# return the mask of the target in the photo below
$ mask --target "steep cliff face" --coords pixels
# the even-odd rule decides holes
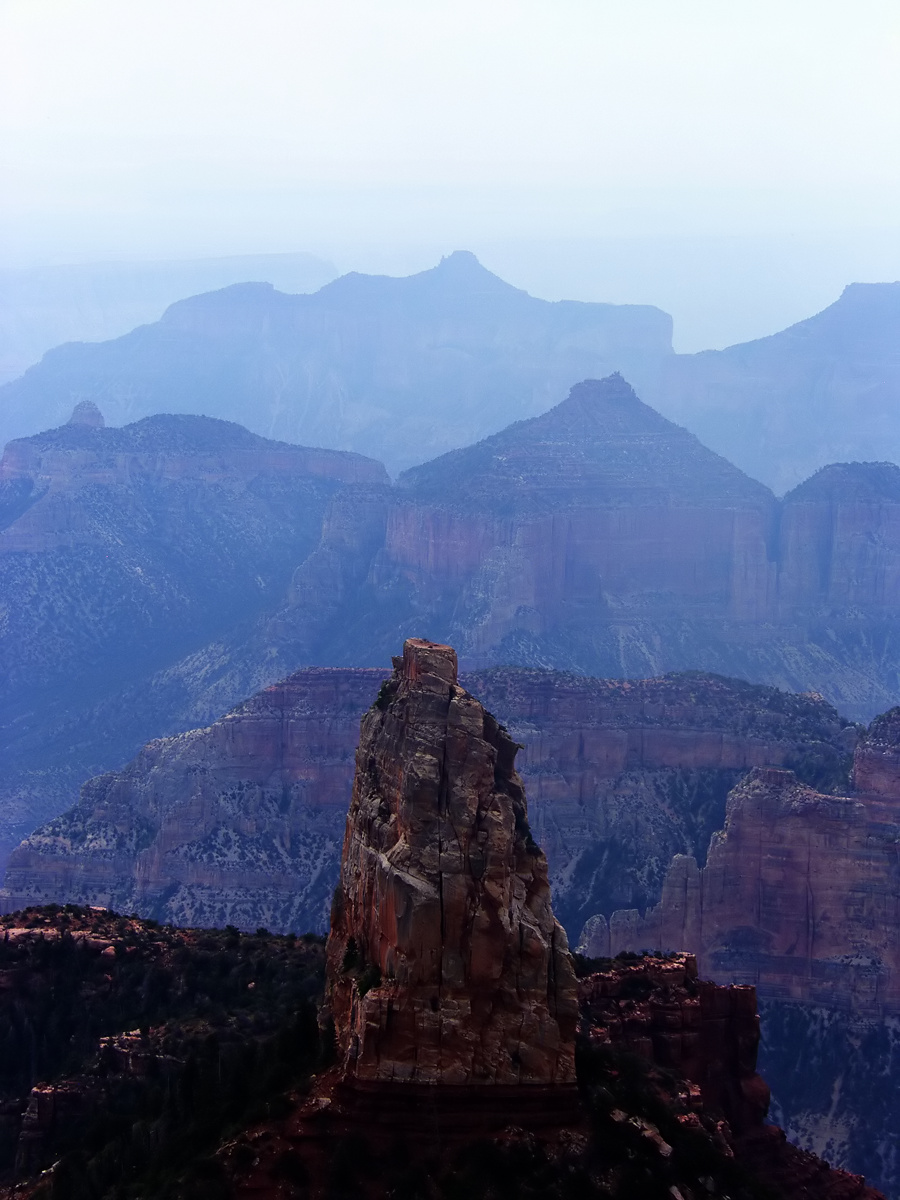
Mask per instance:
[[[391,571],[414,581],[418,600],[435,604],[449,581],[459,586],[454,631],[470,656],[496,652],[510,633],[520,628],[519,609],[534,615],[524,628],[536,636],[562,636],[587,621],[608,618],[640,594],[648,614],[749,617],[765,611],[771,569],[765,548],[775,506],[769,493],[642,403],[621,376],[578,384],[563,403],[543,416],[519,424],[471,449],[455,452],[402,476],[401,502],[389,519],[384,550],[375,568],[380,577]]]
[[[7,872],[2,902],[8,911],[51,897],[68,902],[98,904],[123,912],[136,911],[170,923],[292,930],[324,929],[340,851],[341,834],[352,778],[360,715],[384,676],[384,671],[309,670],[264,691],[210,727],[150,743],[122,772],[102,775],[85,784],[78,806],[41,828],[15,852]]]
[[[753,771],[730,795],[724,829],[713,836],[703,870],[687,855],[672,860],[660,903],[641,917],[637,911],[614,913],[609,925],[612,951],[642,945],[686,948],[698,954],[701,969],[713,976],[757,984],[763,997],[820,1003],[871,1018],[900,1013],[900,965],[895,934],[900,914],[900,873],[896,853],[900,767],[900,710],[894,710],[874,722],[854,753],[855,792],[849,796],[823,795],[798,781],[793,772],[768,768]]]
[[[824,468],[785,496],[782,507],[780,530],[779,602],[786,613],[798,609],[842,610],[861,607],[874,614],[893,615],[900,581],[900,467],[888,462],[864,463],[837,463]]]
[[[565,401],[540,417],[520,422],[494,437],[405,473],[387,511],[383,541],[371,559],[364,583],[339,607],[351,638],[325,644],[334,661],[369,661],[373,652],[385,656],[399,629],[415,623],[454,641],[468,664],[503,661],[545,663],[600,674],[647,675],[663,668],[695,667],[694,646],[711,639],[713,659],[721,652],[721,621],[755,621],[766,614],[776,576],[769,548],[777,508],[771,494],[642,403],[620,376],[578,384]],[[296,576],[319,593],[312,562]],[[302,606],[286,618],[300,624],[308,618]],[[660,646],[660,629],[680,632]]]
[[[150,743],[126,769],[89,781],[77,806],[34,832],[11,855],[2,902],[9,908],[50,900],[105,904],[164,920],[286,930],[325,929],[352,782],[359,724],[384,671],[309,668],[262,692],[209,727]],[[702,854],[713,830],[722,826],[727,792],[749,768],[761,765],[795,765],[810,782],[837,787],[846,776],[853,731],[822,700],[697,675],[633,682],[594,680],[552,672],[496,668],[463,677],[464,686],[481,697],[521,746],[521,772],[530,793],[530,825],[553,870],[556,913],[573,936],[593,913],[657,901],[667,864],[675,852]]]
[[[327,1000],[337,1033],[343,1080],[466,1086],[505,1085],[573,1086],[575,1081],[574,1042],[577,1008],[575,980],[564,932],[552,913],[546,858],[530,836],[524,787],[514,767],[516,744],[479,702],[457,685],[456,656],[450,647],[410,639],[374,706],[364,716],[327,953]]]
[[[553,666],[601,676],[643,677],[671,670],[703,669],[800,690],[817,689],[851,716],[866,719],[897,701],[895,642],[900,625],[891,600],[900,552],[896,470],[881,463],[830,467],[779,504],[771,493],[641,402],[622,378],[579,383],[555,409],[404,473],[378,515],[379,535],[370,511],[343,503],[318,552],[297,569],[290,599],[253,646],[292,643],[313,627],[327,661],[370,664],[385,659],[398,638],[420,631],[458,646],[465,666],[502,662]]]
[[[697,953],[701,970],[717,980],[756,984],[764,1018],[764,1069],[778,1103],[778,1119],[801,1144],[868,1175],[892,1193],[900,1176],[900,1144],[897,1137],[900,1091],[896,1085],[897,1020],[900,1009],[900,962],[896,933],[900,916],[900,870],[897,859],[900,788],[900,709],[876,719],[854,751],[854,791],[848,796],[824,795],[799,782],[791,771],[756,769],[730,794],[725,829],[713,836],[703,869],[689,856],[675,857],[668,871],[660,903],[642,915],[636,910],[616,912],[607,926],[602,919],[589,923],[585,944],[595,951],[651,946],[684,948]]]
[[[303,665],[379,666],[404,637],[421,634],[460,646],[464,667],[507,661],[628,679],[696,668],[823,694],[849,716],[865,719],[897,702],[898,618],[891,603],[900,551],[892,468],[870,464],[831,469],[778,506],[770,494],[641,403],[620,378],[580,385],[553,411],[411,472],[394,488],[372,460],[267,442],[233,426],[197,418],[154,418],[120,430],[74,425],[9,447],[0,484],[0,596],[9,609],[0,651],[6,672],[0,702],[10,766],[0,785],[6,844],[73,802],[84,777],[122,765],[148,738],[196,727]]]

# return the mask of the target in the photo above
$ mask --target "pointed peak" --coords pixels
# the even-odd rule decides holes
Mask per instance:
[[[436,266],[411,278],[430,283],[439,283],[443,289],[449,285],[450,289],[458,293],[503,293],[507,295],[527,297],[527,293],[504,280],[484,266],[472,252],[465,250],[457,250],[441,258]]]
[[[567,424],[576,419],[586,427],[600,425],[607,436],[613,427],[621,433],[666,432],[675,437],[685,436],[685,432],[640,399],[630,384],[618,371],[601,379],[586,379],[574,385],[565,399],[540,417],[534,419],[537,430],[563,422]]]
[[[639,406],[644,409],[649,407],[640,400],[631,384],[617,371],[600,379],[586,379],[573,385],[566,400],[561,403],[616,403],[623,406]]]

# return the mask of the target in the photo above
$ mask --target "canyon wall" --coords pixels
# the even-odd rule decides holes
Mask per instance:
[[[152,742],[125,769],[89,780],[76,807],[37,829],[11,854],[2,901],[7,909],[53,900],[100,904],[180,923],[323,931],[336,875],[361,720],[386,673],[375,669],[309,668],[262,692],[207,728]],[[462,676],[463,685],[482,698],[521,746],[520,771],[529,791],[531,827],[553,870],[555,910],[575,937],[589,916],[625,905],[645,906],[658,898],[667,862],[677,852],[703,853],[712,831],[723,823],[726,794],[742,775],[755,766],[794,764],[812,782],[834,787],[844,780],[855,731],[820,699],[696,674],[633,682],[598,680],[546,671],[495,668]]]
[[[799,782],[791,771],[768,768],[754,770],[730,793],[724,829],[713,835],[704,868],[688,855],[675,857],[664,882],[661,901],[643,916],[637,911],[613,913],[609,926],[609,950],[634,949],[638,944],[691,950],[710,976],[755,984],[764,998],[799,1000],[878,1018],[900,1013],[900,959],[895,934],[900,918],[900,870],[895,849],[900,829],[900,710],[895,709],[874,721],[855,749],[852,795],[824,795]]]
[[[900,469],[887,464],[848,464],[823,471],[781,502],[640,401],[619,376],[578,385],[556,409],[413,470],[392,487],[381,465],[359,456],[274,444],[233,425],[197,417],[155,417],[117,430],[83,422],[9,445],[0,478],[0,594],[6,615],[0,631],[0,724],[8,768],[1,783],[0,856],[26,832],[73,803],[84,778],[123,766],[147,739],[205,725],[246,697],[305,665],[384,666],[403,637],[423,635],[458,645],[465,670],[500,662],[560,668],[597,676],[641,678],[696,668],[823,695],[849,717],[867,719],[897,702],[897,617],[892,598],[900,560]],[[621,894],[613,906],[644,902]]]
[[[604,676],[644,677],[672,670],[702,669],[799,690],[818,690],[850,716],[868,719],[898,700],[894,652],[899,620],[892,598],[900,561],[900,468],[882,463],[829,466],[778,503],[772,494],[640,401],[623,378],[578,383],[567,399],[547,413],[404,473],[377,517],[342,500],[317,552],[298,567],[288,601],[253,644],[253,653],[270,644],[303,642],[304,632],[315,628],[319,650],[331,663],[383,663],[399,636],[421,632],[456,645],[466,668],[496,662],[549,665]]]
[[[317,546],[328,501],[340,490],[385,486],[385,468],[370,458],[267,441],[238,426],[201,417],[155,416],[122,429],[105,428],[96,406],[81,404],[69,425],[8,446],[0,463],[0,732],[4,747],[0,857],[38,823],[69,806],[87,776],[126,761],[150,737],[200,723],[180,716],[170,690],[159,696],[146,680],[272,607],[286,591],[294,568]],[[212,708],[216,716],[272,678],[263,678]],[[133,686],[139,698],[123,696]]]
[[[900,919],[900,814],[900,708],[874,720],[854,750],[853,787],[846,795],[826,795],[800,782],[793,772],[769,767],[753,770],[729,795],[725,827],[711,838],[705,867],[690,856],[676,856],[670,865],[658,905],[596,917],[586,924],[584,949],[601,954],[647,946],[689,950],[697,955],[701,971],[717,981],[752,984],[758,989],[763,1019],[762,1067],[775,1095],[777,1120],[798,1143],[832,1160],[864,1171],[891,1194],[900,1178],[900,1142],[897,1137],[900,1091],[897,1081],[900,966],[896,933]]]

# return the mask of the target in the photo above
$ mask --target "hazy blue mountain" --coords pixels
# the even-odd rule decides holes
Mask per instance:
[[[830,462],[852,460],[900,460],[900,282],[849,285],[836,302],[818,314],[769,337],[717,351],[671,357],[642,395],[668,417],[690,427],[705,443],[781,494]]]
[[[86,762],[117,758],[130,740],[140,745],[148,736],[141,712],[110,699],[282,601],[295,568],[317,546],[328,501],[338,490],[386,486],[384,466],[362,456],[271,442],[231,423],[195,416],[155,416],[117,430],[96,425],[100,415],[87,404],[78,407],[79,422],[9,444],[0,463],[0,726],[4,757],[3,803],[0,807],[0,852],[36,809],[57,810],[59,789],[82,776]],[[152,714],[151,729],[166,721],[164,704]],[[111,710],[92,723],[88,713],[111,702]]]
[[[397,471],[549,409],[574,380],[620,370],[644,386],[671,352],[671,321],[655,308],[537,300],[484,270],[471,254],[458,251],[435,268],[404,279],[348,274],[310,295],[285,295],[264,284],[243,284],[174,304],[160,320],[109,343],[61,345],[19,379],[0,389],[0,437],[23,436],[64,420],[78,400],[95,400],[110,424],[119,425],[159,411],[193,412],[238,421],[263,436],[372,454]]]
[[[505,283],[466,252],[456,252],[431,270],[403,278],[349,274],[308,295],[287,295],[261,283],[237,285],[174,303],[159,320],[106,343],[59,345],[22,376],[0,388],[0,438],[27,435],[63,420],[79,399],[95,399],[111,424],[123,424],[162,410],[200,413],[240,422],[263,436],[372,454],[394,473],[499,431],[513,421],[546,412],[575,380],[620,370],[659,412],[692,430],[704,443],[780,494],[834,460],[900,460],[900,283],[852,284],[830,308],[777,334],[722,350],[680,356],[671,352],[671,319],[654,307],[539,300]],[[1,321],[30,320],[27,295]],[[246,260],[245,273],[265,277],[265,260]],[[144,277],[134,282],[134,297],[149,287]]]
[[[94,342],[119,337],[139,325],[158,320],[169,305],[185,297],[249,280],[268,282],[286,292],[312,292],[339,274],[334,265],[307,253],[288,254],[247,255],[181,261],[92,263],[0,270],[0,384],[17,377],[40,359],[46,351],[67,341]]]
[[[453,642],[467,668],[503,664],[556,668],[603,677],[643,678],[674,670],[701,669],[823,695],[847,716],[861,720],[900,702],[900,468],[886,463],[837,464],[778,502],[772,493],[641,401],[621,376],[579,384],[550,411],[409,471],[391,486],[380,463],[358,456],[274,443],[228,423],[188,416],[150,418],[119,429],[68,427],[9,444],[0,469],[0,579],[3,735],[6,753],[2,811],[20,833],[70,803],[86,775],[118,767],[147,739],[208,723],[242,699],[302,666],[385,666],[406,635]],[[82,420],[99,416],[84,402]]]
[[[553,410],[402,474],[393,490],[359,505],[346,495],[335,496],[324,519],[322,542],[296,571],[286,604],[244,643],[202,653],[204,686],[223,701],[240,680],[254,683],[253,664],[276,658],[285,672],[300,664],[383,665],[397,642],[415,634],[454,644],[467,668],[509,663],[578,671],[602,677],[646,677],[674,670],[703,669],[798,691],[817,690],[848,716],[864,720],[900,700],[900,467],[883,463],[842,464],[827,468],[782,500],[639,400],[621,376],[581,383]],[[198,663],[173,671],[187,690]]]

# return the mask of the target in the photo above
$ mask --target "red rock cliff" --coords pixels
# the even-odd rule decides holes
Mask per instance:
[[[706,865],[701,871],[692,857],[677,855],[670,866],[660,903],[642,917],[637,910],[614,912],[608,932],[611,952],[646,946],[684,949],[697,953],[701,971],[715,978],[755,984],[765,998],[808,1001],[874,1018],[900,1012],[900,953],[895,935],[900,915],[900,881],[897,870],[897,805],[900,800],[900,709],[875,720],[854,751],[855,794],[843,797],[823,795],[800,783],[790,770],[756,769],[730,794],[725,828],[712,839]]]

